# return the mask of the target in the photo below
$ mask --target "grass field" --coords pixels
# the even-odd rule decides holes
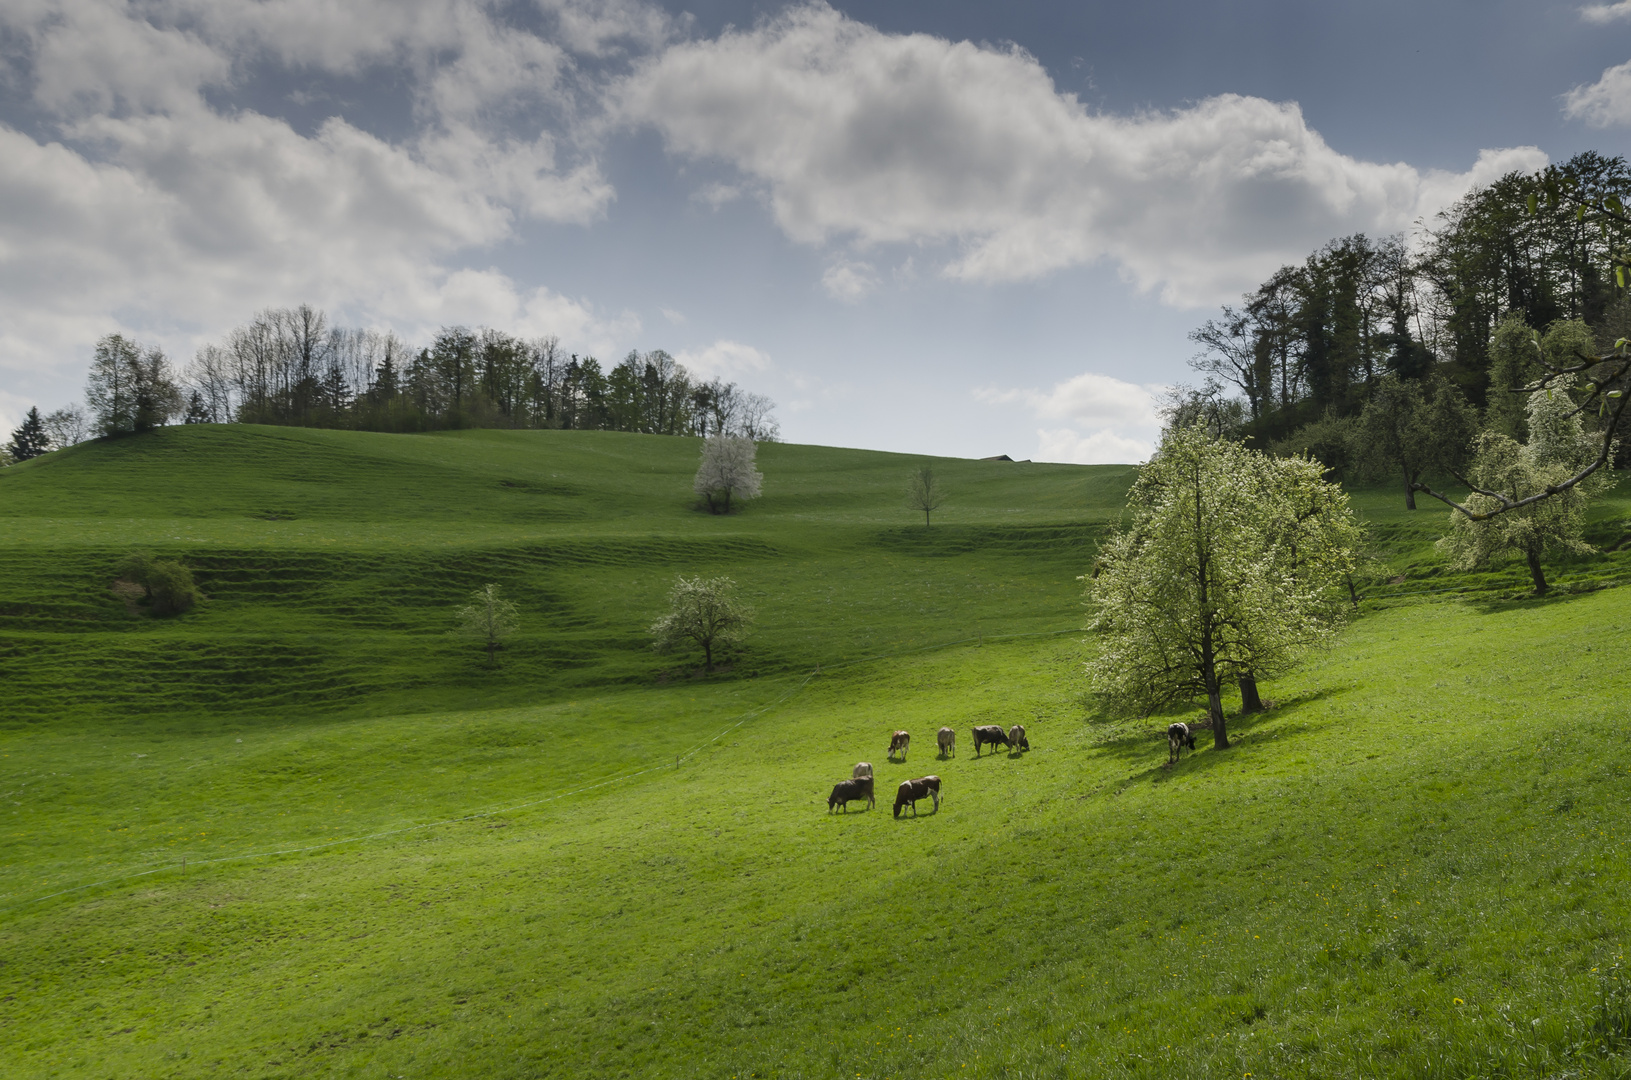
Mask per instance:
[[[204,427],[81,447],[0,474],[0,816],[0,1071],[8,1076],[503,1077],[1623,1076],[1631,1066],[1625,799],[1631,792],[1625,677],[1604,660],[1631,622],[1626,552],[1556,564],[1557,596],[1526,600],[1521,566],[1454,574],[1431,551],[1444,516],[1380,489],[1355,494],[1390,565],[1338,649],[1265,689],[1272,711],[1231,725],[1240,745],[1165,768],[1164,720],[1105,717],[1084,697],[1079,583],[1099,530],[1117,515],[1131,469],[936,461],[954,497],[927,531],[901,505],[909,457],[798,446],[761,447],[767,496],[727,519],[695,512],[688,492],[695,442],[615,434],[473,432],[424,437]],[[759,630],[728,671],[702,679],[695,658],[651,654],[643,634],[675,573],[731,573],[760,612]],[[134,616],[107,590],[114,564],[133,547],[189,560],[210,601],[174,621]],[[521,603],[524,630],[494,669],[447,629],[464,592],[496,580]],[[879,766],[879,809],[828,816],[825,792],[861,758]],[[945,779],[941,811],[893,820],[887,791],[927,771]],[[1033,751],[972,758],[969,726],[1025,722]],[[1613,546],[1630,530],[1625,495],[1598,508],[1593,537]],[[931,732],[944,723],[960,731],[959,757],[936,761]],[[909,764],[883,761],[889,729],[915,733]]]

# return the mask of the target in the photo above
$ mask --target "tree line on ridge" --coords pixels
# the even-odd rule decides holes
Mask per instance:
[[[475,427],[607,430],[706,437],[723,434],[770,442],[780,437],[772,400],[720,378],[701,380],[664,350],[634,351],[608,369],[593,357],[566,353],[555,336],[526,339],[490,328],[444,327],[426,347],[411,349],[395,333],[331,326],[324,312],[305,306],[264,311],[217,343],[203,346],[185,370],[178,373],[162,351],[115,333],[97,341],[88,374],[85,409],[75,406],[43,416],[33,409],[7,445],[6,457],[19,461],[91,437],[140,431],[170,423],[250,423],[395,432],[418,432]]]
[[[1339,475],[1400,477],[1413,505],[1412,486],[1426,470],[1461,472],[1470,465],[1471,441],[1480,430],[1494,430],[1522,442],[1527,419],[1522,389],[1545,373],[1545,363],[1561,367],[1612,350],[1616,341],[1631,335],[1631,301],[1623,279],[1631,233],[1621,200],[1631,200],[1631,172],[1623,158],[1586,152],[1538,174],[1513,173],[1469,194],[1440,214],[1418,243],[1359,234],[1330,241],[1298,264],[1286,266],[1190,334],[1200,351],[1191,363],[1206,379],[1200,388],[1181,388],[1168,409],[1186,422],[1205,416],[1216,429],[1280,453],[1311,453]],[[1602,419],[1587,415],[1588,430],[1601,430]]]

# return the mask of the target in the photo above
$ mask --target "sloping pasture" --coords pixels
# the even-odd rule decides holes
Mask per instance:
[[[1614,587],[1620,553],[1561,565],[1553,600],[1521,599],[1521,569],[1451,575],[1429,549],[1438,511],[1406,516],[1386,490],[1359,493],[1392,566],[1339,648],[1265,689],[1272,711],[1232,725],[1240,744],[1165,767],[1164,719],[1102,716],[1082,692],[1079,587],[1098,530],[1116,516],[1129,470],[936,461],[956,499],[927,531],[900,504],[909,458],[806,447],[763,447],[767,497],[730,519],[698,514],[685,491],[695,447],[680,440],[578,433],[466,433],[428,437],[206,428],[85,447],[0,475],[0,674],[13,705],[0,730],[0,1045],[15,1076],[1320,1076],[1621,1075],[1631,1018],[1624,964],[1631,745],[1612,645],[1631,625],[1631,593]],[[732,573],[761,612],[759,632],[726,672],[702,678],[691,658],[650,654],[642,633],[675,573]],[[211,599],[174,621],[133,614],[107,590],[114,563],[133,546],[188,558]],[[497,580],[521,603],[525,629],[495,668],[446,629],[464,592]],[[828,815],[826,791],[861,758],[878,766],[879,808]],[[940,812],[889,814],[894,784],[933,771],[946,783]],[[1027,724],[1032,752],[972,757],[971,724]],[[937,761],[931,734],[944,723],[960,732],[959,756]],[[888,731],[914,732],[908,763],[884,762]],[[1593,527],[1619,530],[1625,504],[1606,501]]]

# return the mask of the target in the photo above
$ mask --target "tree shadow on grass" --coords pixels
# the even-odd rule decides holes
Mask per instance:
[[[1496,615],[1516,611],[1533,610],[1565,604],[1614,586],[1607,583],[1590,581],[1577,583],[1552,586],[1545,595],[1537,596],[1531,592],[1517,593],[1506,593],[1495,596],[1469,599],[1468,606],[1478,613],[1484,615]]]
[[[1197,713],[1190,709],[1135,719],[1099,720],[1108,729],[1094,749],[1096,754],[1132,767],[1147,766],[1114,783],[1116,791],[1146,780],[1158,783],[1180,775],[1193,775],[1240,762],[1236,749],[1247,749],[1273,738],[1277,743],[1310,735],[1339,722],[1334,718],[1312,722],[1304,712],[1306,707],[1336,696],[1341,689],[1322,688],[1279,699],[1265,712],[1226,716],[1231,748],[1220,752],[1213,747],[1211,728],[1196,728]],[[1177,764],[1167,767],[1167,726],[1174,721],[1188,722],[1196,739],[1196,751],[1184,749]]]

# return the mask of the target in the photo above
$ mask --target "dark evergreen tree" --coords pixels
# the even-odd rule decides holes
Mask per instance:
[[[6,448],[14,460],[19,462],[29,460],[43,455],[52,449],[51,442],[37,407],[31,407],[21,426],[13,431]]]
[[[200,391],[196,390],[191,391],[186,409],[183,415],[183,424],[201,424],[211,422],[211,415]]]

